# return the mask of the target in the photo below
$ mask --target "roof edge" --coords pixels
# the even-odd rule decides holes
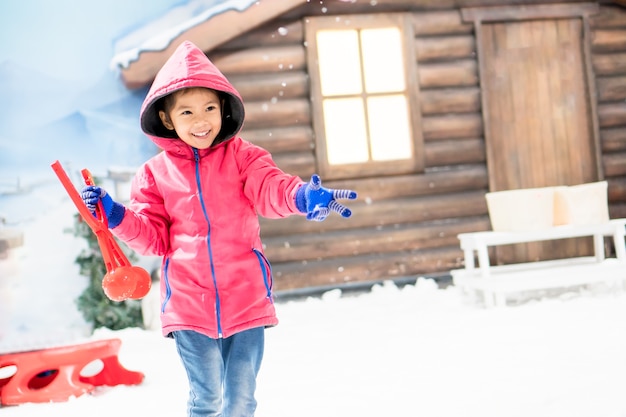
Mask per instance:
[[[261,0],[244,10],[229,9],[189,28],[172,39],[164,49],[156,51],[151,50],[139,51],[137,58],[125,66],[118,64],[122,81],[127,88],[134,89],[143,87],[151,83],[162,66],[181,43],[188,39],[206,53],[220,45],[233,39],[245,32],[249,31],[278,16],[306,2],[306,0]]]

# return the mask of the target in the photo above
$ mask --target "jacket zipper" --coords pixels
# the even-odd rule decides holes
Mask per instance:
[[[195,163],[196,182],[199,194],[199,197],[204,217],[208,225],[207,242],[208,252],[212,278],[215,290],[216,316],[218,331],[218,338],[222,338],[223,335],[221,322],[221,306],[217,283],[214,266],[211,242],[211,226],[210,222],[204,201],[200,178],[200,157],[197,149],[193,148]]]

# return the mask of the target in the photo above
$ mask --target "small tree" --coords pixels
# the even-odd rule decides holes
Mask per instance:
[[[86,238],[89,247],[82,251],[75,261],[80,267],[80,274],[89,278],[89,284],[76,301],[78,309],[82,314],[86,321],[93,324],[94,329],[101,327],[118,330],[130,327],[143,327],[143,320],[140,300],[128,300],[120,302],[113,301],[106,297],[102,288],[102,280],[107,272],[96,236],[89,226],[83,221],[79,214],[75,216],[74,236]],[[120,246],[130,261],[136,261],[136,255],[122,242]]]

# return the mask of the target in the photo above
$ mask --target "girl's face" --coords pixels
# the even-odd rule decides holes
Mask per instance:
[[[220,98],[215,91],[205,88],[189,88],[174,92],[170,100],[171,104],[166,106],[166,110],[159,111],[159,116],[166,129],[175,130],[180,139],[189,145],[198,149],[205,149],[210,147],[221,129],[222,121]]]

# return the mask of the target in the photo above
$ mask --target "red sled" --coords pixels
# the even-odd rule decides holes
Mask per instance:
[[[14,368],[14,373],[10,376],[0,380],[0,404],[4,406],[28,403],[63,402],[72,397],[76,397],[93,392],[96,386],[137,385],[143,381],[144,373],[127,370],[119,363],[118,354],[121,343],[121,339],[108,339],[86,343],[46,349],[0,355],[0,370]],[[89,365],[97,361],[101,361],[102,368],[96,375],[82,377],[81,372]]]

